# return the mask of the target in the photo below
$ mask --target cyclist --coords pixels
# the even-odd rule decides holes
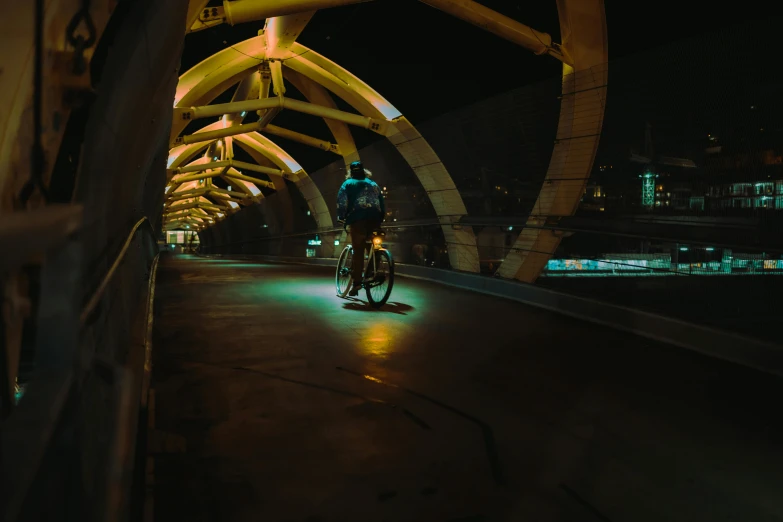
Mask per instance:
[[[343,222],[345,227],[351,226],[349,231],[354,254],[352,269],[352,277],[353,283],[348,295],[357,296],[362,284],[363,254],[367,245],[367,241],[373,231],[379,228],[385,217],[385,202],[379,186],[371,179],[372,173],[364,167],[361,161],[355,161],[350,164],[347,170],[346,179],[339,190],[337,200],[337,212],[338,222]]]

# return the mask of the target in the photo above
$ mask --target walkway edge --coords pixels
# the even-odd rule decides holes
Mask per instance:
[[[154,306],[157,274],[161,253],[159,252],[155,257],[151,265],[148,285],[145,323],[144,351],[145,349],[140,402],[140,411],[146,414],[146,422],[143,427],[144,432],[137,433],[137,437],[142,437],[143,446],[139,449],[143,452],[137,460],[137,465],[144,466],[143,475],[143,493],[142,522],[153,522],[154,518],[154,462],[149,456],[146,442],[149,430],[154,427],[154,392],[150,389],[152,364],[152,338],[154,322]]]
[[[692,323],[653,313],[559,292],[527,284],[468,273],[411,265],[395,264],[395,275],[432,282],[519,302],[597,324],[602,325],[734,363],[766,373],[783,376],[783,346],[731,332]],[[325,258],[310,258],[255,255],[200,255],[207,258],[223,258],[280,263],[331,267],[336,266],[337,259]]]

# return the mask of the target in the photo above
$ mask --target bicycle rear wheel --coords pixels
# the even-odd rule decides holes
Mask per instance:
[[[375,252],[376,264],[375,274],[372,280],[365,284],[367,298],[372,306],[379,308],[387,302],[390,296],[394,282],[394,263],[390,252],[386,250],[379,250]]]
[[[352,248],[349,244],[343,250],[338,260],[335,279],[337,296],[344,297],[348,294],[352,283],[351,271],[352,265]]]

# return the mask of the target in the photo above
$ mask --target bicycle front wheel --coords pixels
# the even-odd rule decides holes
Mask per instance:
[[[349,245],[345,247],[340,256],[337,264],[335,280],[337,296],[341,297],[345,297],[349,292],[352,282],[351,272],[353,257],[352,247]]]
[[[379,308],[387,302],[391,293],[394,281],[394,263],[390,252],[386,250],[379,250],[375,252],[376,265],[372,280],[365,284],[367,298],[372,306]]]

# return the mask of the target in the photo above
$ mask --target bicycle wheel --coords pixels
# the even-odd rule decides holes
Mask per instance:
[[[376,262],[376,268],[373,280],[365,285],[367,298],[372,306],[379,308],[387,302],[391,293],[394,281],[394,265],[391,253],[386,250],[379,250],[375,252]]]
[[[340,297],[345,297],[349,292],[352,282],[351,272],[352,262],[352,248],[349,244],[343,250],[338,260],[335,279],[336,289],[337,295]]]

